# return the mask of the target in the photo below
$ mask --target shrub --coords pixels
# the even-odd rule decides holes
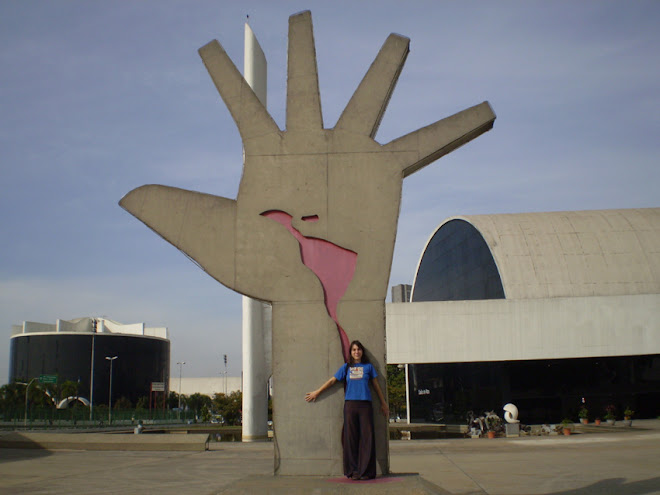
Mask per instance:
[[[612,420],[616,419],[616,408],[613,404],[609,404],[611,405],[606,406],[605,411],[606,413],[604,417],[607,420]]]

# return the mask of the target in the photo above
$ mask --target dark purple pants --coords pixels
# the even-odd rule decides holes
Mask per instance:
[[[347,400],[344,405],[343,459],[344,473],[348,478],[355,475],[359,477],[376,478],[376,464],[372,401],[357,401]]]

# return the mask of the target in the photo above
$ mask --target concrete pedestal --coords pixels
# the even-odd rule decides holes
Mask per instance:
[[[509,423],[505,424],[505,429],[506,437],[519,437],[520,435],[520,424],[518,423],[507,424]]]

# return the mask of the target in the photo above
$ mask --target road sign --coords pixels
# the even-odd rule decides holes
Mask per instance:
[[[165,391],[165,383],[163,382],[153,382],[151,383],[152,389],[151,387],[152,392],[160,391],[163,392]]]
[[[57,382],[57,375],[40,375],[39,380],[40,383],[45,383],[43,384],[49,383],[56,384]]]

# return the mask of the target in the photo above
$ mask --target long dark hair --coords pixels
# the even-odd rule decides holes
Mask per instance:
[[[359,340],[356,340],[352,341],[349,347],[349,354],[350,356],[349,361],[349,365],[354,364],[355,364],[352,355],[352,348],[355,344],[359,349],[361,349],[363,353],[361,361],[361,363],[365,364],[369,364],[369,360],[366,354],[366,350],[362,344]]]

